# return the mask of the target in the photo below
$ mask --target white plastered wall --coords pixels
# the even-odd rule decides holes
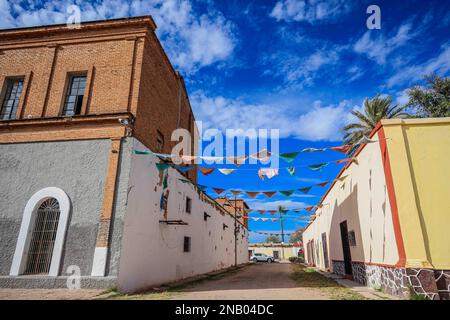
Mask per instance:
[[[314,240],[315,252],[315,264],[324,270],[324,262],[322,240],[322,233],[326,232],[329,260],[343,260],[343,255],[340,230],[340,222],[347,221],[348,231],[355,231],[356,246],[351,246],[351,257],[353,262],[366,262],[380,264],[395,265],[399,259],[392,220],[391,208],[388,196],[378,137],[377,133],[372,139],[377,142],[367,144],[357,157],[357,164],[353,163],[342,173],[341,177],[347,176],[342,182],[338,181],[332,188],[324,200],[322,208],[317,210],[315,220],[303,234],[303,238],[305,250],[305,256],[308,257],[308,249],[307,244],[310,240]]]
[[[168,225],[159,222],[164,219],[163,212],[160,208],[160,201],[163,190],[160,184],[160,176],[154,163],[159,162],[158,158],[152,155],[133,155],[129,181],[129,188],[122,243],[119,273],[119,289],[124,292],[131,292],[232,266],[235,261],[234,248],[234,218],[228,214],[216,209],[202,197],[190,183],[184,183],[178,179],[186,179],[175,169],[169,168],[168,187],[169,192],[168,209],[168,220],[183,220],[189,225]],[[248,261],[248,231],[239,223],[240,229],[237,237],[238,241],[238,265]],[[183,252],[184,236],[191,237],[191,251],[187,253]],[[192,198],[192,209],[190,214],[185,212],[186,197]],[[140,142],[135,140],[134,149],[147,150]],[[204,212],[212,216],[204,222]],[[223,224],[229,226],[224,231]]]

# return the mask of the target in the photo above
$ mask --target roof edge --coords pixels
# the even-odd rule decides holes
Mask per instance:
[[[154,31],[157,27],[151,15],[147,15],[145,16],[141,16],[122,18],[99,20],[86,21],[80,23],[82,29],[77,29],[69,28],[67,23],[61,24],[55,24],[36,26],[4,29],[0,29],[0,35],[8,36],[12,36],[17,35],[17,36],[38,34],[45,32],[64,31],[68,31],[88,29],[101,29],[120,26],[122,25],[137,24],[145,24],[149,27]]]

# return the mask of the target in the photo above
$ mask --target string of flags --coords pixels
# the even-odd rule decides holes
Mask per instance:
[[[229,192],[234,195],[238,196],[242,194],[246,194],[248,196],[252,199],[261,194],[266,196],[267,198],[271,198],[278,193],[288,197],[298,191],[304,194],[309,194],[310,190],[314,187],[324,187],[333,182],[338,181],[344,181],[348,175],[344,175],[335,179],[331,181],[326,181],[314,184],[309,186],[287,190],[275,190],[255,191],[221,188],[208,186],[195,183],[187,179],[178,179],[184,183],[190,183],[194,185],[203,191],[210,189],[214,191],[217,195],[221,195],[224,193]]]
[[[247,219],[255,221],[264,221],[262,222],[268,221],[273,222],[291,220],[298,220],[311,219],[312,216],[308,216],[292,217],[273,218],[257,217],[243,216],[244,219]]]
[[[249,232],[265,235],[276,236],[280,236],[283,234],[281,233],[267,232],[259,231],[249,230]],[[286,236],[289,236],[293,234],[294,233],[282,233]]]
[[[187,179],[178,179],[184,183],[190,183],[194,185],[203,191],[210,189],[214,191],[217,195],[221,195],[224,193],[229,192],[234,195],[238,196],[242,194],[245,194],[251,198],[254,198],[260,194],[264,195],[268,198],[272,198],[276,194],[278,193],[288,197],[298,191],[304,194],[308,194],[311,189],[315,186],[320,187],[324,187],[332,181],[327,181],[318,183],[305,187],[288,190],[281,190],[259,191],[251,191],[232,189],[220,188],[216,187],[212,187],[195,183]]]
[[[357,159],[345,158],[316,164],[306,165],[302,165],[289,167],[279,168],[241,168],[237,169],[233,168],[221,168],[199,167],[198,171],[202,173],[203,175],[208,176],[212,173],[217,170],[224,175],[228,175],[237,170],[258,170],[257,173],[260,179],[263,180],[266,178],[270,179],[280,174],[280,169],[286,169],[288,173],[292,176],[294,176],[297,168],[301,167],[308,168],[314,171],[320,171],[331,163],[341,164],[346,163],[351,161],[357,163]],[[195,166],[174,165],[167,163],[160,163],[156,164],[158,171],[163,171],[170,167],[180,170],[182,172],[186,172],[190,170],[195,168]],[[135,150],[135,154],[144,154],[139,150]]]
[[[346,153],[356,146],[369,143],[378,142],[367,138],[360,143],[352,145],[342,145],[334,147],[320,148],[305,148],[299,151],[276,154],[264,149],[250,156],[203,156],[185,155],[181,156],[182,163],[190,163],[197,159],[214,162],[226,160],[229,163],[239,166],[244,163],[249,158],[264,161],[268,160],[271,156],[276,156],[284,161],[291,164],[300,153],[304,153],[321,152],[331,150],[343,153]],[[179,155],[175,155],[162,153],[154,153],[150,151],[142,150],[135,150],[135,154],[139,154],[143,155],[148,154],[153,154],[166,160],[170,160],[175,157],[179,157]]]

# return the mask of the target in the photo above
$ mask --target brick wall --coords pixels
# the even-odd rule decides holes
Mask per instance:
[[[81,72],[87,74],[87,81],[85,95],[83,100],[82,115],[130,112],[136,117],[135,134],[149,149],[155,150],[157,129],[163,134],[165,143],[163,152],[169,153],[174,144],[170,142],[171,133],[177,126],[179,103],[179,95],[181,89],[181,104],[180,127],[188,129],[192,134],[194,130],[194,119],[182,80],[173,69],[154,32],[155,25],[150,17],[142,17],[83,24],[80,30],[68,30],[65,25],[0,31],[0,89],[4,90],[6,77],[24,77],[24,88],[16,118],[60,117],[64,100],[69,74]],[[196,171],[191,169],[190,178],[196,179]]]

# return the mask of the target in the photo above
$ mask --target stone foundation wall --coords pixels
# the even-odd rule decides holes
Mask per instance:
[[[402,297],[408,297],[409,291],[407,284],[406,271],[402,268],[395,268],[376,265],[366,265],[366,285],[375,289],[379,289],[386,293]]]
[[[336,260],[332,260],[332,269],[334,274],[341,275],[345,275],[345,269],[344,262],[342,261]]]
[[[412,289],[416,294],[425,296],[431,300],[450,300],[450,271],[446,270],[421,269],[399,268],[366,264],[357,262],[352,264],[354,280],[360,283],[376,289],[380,289],[384,292],[401,297],[408,297]]]
[[[417,269],[407,268],[399,268],[369,264],[361,262],[352,262],[353,280],[362,284],[387,293],[405,298],[409,297],[411,290],[417,294],[425,296],[431,300],[450,300],[450,270]],[[337,260],[332,260],[332,269],[334,274],[345,276],[344,262]]]

